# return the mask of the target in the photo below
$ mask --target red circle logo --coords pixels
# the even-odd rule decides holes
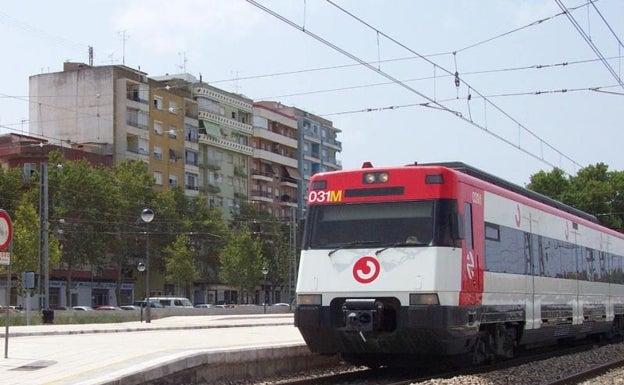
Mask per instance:
[[[356,261],[353,267],[353,275],[355,280],[363,284],[367,284],[372,282],[379,276],[380,270],[380,265],[377,259],[370,256],[365,256]]]

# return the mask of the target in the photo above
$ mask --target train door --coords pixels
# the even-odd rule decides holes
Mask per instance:
[[[460,200],[462,208],[464,235],[462,251],[462,278],[460,298],[460,305],[479,305],[482,303],[483,283],[484,261],[484,222],[483,191],[470,186],[465,186],[469,188],[463,189]]]

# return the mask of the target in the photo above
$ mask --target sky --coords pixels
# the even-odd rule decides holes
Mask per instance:
[[[61,71],[64,61],[88,62],[88,46],[94,47],[94,65],[124,64],[154,77],[185,72],[226,91],[242,94],[254,100],[273,100],[311,112],[332,121],[344,150],[337,156],[344,169],[358,168],[367,160],[378,166],[454,161],[460,161],[524,187],[535,173],[559,167],[571,176],[587,166],[605,162],[613,172],[624,170],[622,113],[623,109],[624,0],[508,0],[226,0],[139,0],[43,1],[7,1],[0,3],[0,33],[3,37],[3,57],[0,63],[0,133],[28,133],[28,78],[36,74]]]

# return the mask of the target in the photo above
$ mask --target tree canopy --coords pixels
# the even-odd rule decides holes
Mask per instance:
[[[116,270],[116,296],[120,300],[122,283],[133,276],[138,263],[145,258],[147,225],[140,218],[141,209],[149,206],[156,214],[149,226],[150,269],[161,273],[167,282],[175,285],[177,289],[190,289],[192,282],[213,283],[226,283],[250,295],[260,285],[268,285],[273,292],[284,288],[289,272],[289,228],[266,210],[243,202],[230,225],[224,221],[220,209],[209,207],[206,197],[188,197],[180,187],[157,192],[154,188],[154,180],[146,163],[139,161],[122,161],[112,167],[94,166],[85,160],[69,161],[59,152],[52,152],[49,156],[47,172],[49,249],[50,271],[63,272],[69,289],[76,271],[89,269],[96,278],[104,271]],[[18,169],[0,169],[0,206],[10,214],[14,224],[12,271],[18,278],[23,271],[39,271],[42,180],[38,170],[27,176]],[[65,303],[71,306],[71,292],[67,289]],[[265,276],[261,273],[264,266],[270,272]]]
[[[595,215],[604,226],[620,231],[624,231],[624,171],[609,171],[607,165],[603,163],[597,163],[586,167],[578,171],[576,176],[567,176],[560,168],[555,168],[549,172],[541,171],[531,176],[527,188],[591,214]]]

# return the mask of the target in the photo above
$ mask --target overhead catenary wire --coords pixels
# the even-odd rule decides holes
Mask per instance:
[[[353,54],[341,48],[321,37],[313,33],[308,29],[304,29],[296,23],[267,7],[253,0],[246,0],[247,2],[269,14],[292,27],[297,29],[329,47],[388,79],[394,83],[427,100],[436,108],[452,114],[471,125],[480,129],[499,140],[540,161],[555,169],[555,165],[544,158],[525,149],[500,135],[488,130],[486,126],[481,125],[463,116],[460,112],[451,109],[436,101],[430,97],[399,80],[393,76],[375,67]],[[542,139],[511,116],[495,104],[482,97],[486,101],[506,117],[520,126],[538,140],[541,144],[546,146],[579,168],[583,166],[547,142]],[[414,54],[420,58],[454,76],[454,74],[407,47],[374,27],[353,15],[351,16],[374,31],[378,31],[381,35],[403,48]],[[474,91],[475,87],[470,87]],[[338,5],[334,5],[340,9]]]
[[[529,27],[539,25],[546,21],[552,20],[565,14],[565,12],[561,12],[550,16],[539,19],[525,25],[452,51],[425,55],[425,57],[431,57],[455,54],[501,38]],[[359,66],[361,64],[347,64],[340,65],[298,70],[248,76],[244,77],[238,77],[237,80],[246,80],[298,74],[304,73]],[[465,76],[471,74],[479,74],[510,71],[534,68],[540,69],[552,66],[577,64],[582,63],[587,63],[601,59],[591,59],[593,60],[574,61],[552,64],[527,66],[511,68],[493,69],[489,70],[465,72],[461,75]],[[378,67],[383,63],[387,63],[396,61],[413,60],[419,58],[414,56],[381,60],[379,53],[376,63]],[[267,97],[260,97],[263,99],[296,96],[306,95],[318,93],[324,91],[310,91]],[[0,98],[12,98],[29,102],[28,96],[16,96],[0,94]],[[593,1],[574,7],[568,9],[572,11],[591,4],[608,25],[596,7]],[[345,87],[338,89],[328,90],[328,92],[360,88],[369,86],[365,85],[363,86]],[[5,123],[5,127],[12,125],[23,127],[28,120],[22,120],[21,122],[11,123]],[[213,80],[208,83],[216,83],[233,81],[232,79]],[[392,84],[390,83],[378,83],[375,85]],[[57,106],[48,105],[49,107],[58,108],[62,108]],[[422,81],[431,77],[420,78]],[[56,94],[49,97],[59,97]],[[66,95],[62,97],[73,97],[70,95]],[[305,20],[305,8],[304,10],[304,22]],[[47,123],[54,120],[46,120]],[[443,77],[449,75],[440,75]],[[610,26],[610,30],[614,33]],[[46,98],[40,95],[41,98]]]
[[[579,34],[582,36],[585,41],[594,52],[600,59],[609,72],[616,80],[621,87],[624,88],[624,83],[618,74],[614,70],[600,51],[589,36],[585,32],[568,10],[561,0],[555,0],[558,6],[560,7]]]
[[[612,85],[610,86],[593,87],[570,89],[546,90],[512,93],[485,95],[486,98],[506,97],[517,96],[536,96],[549,94],[566,93],[579,92],[583,91],[596,92],[607,92],[601,90],[602,88],[615,87],[619,87],[619,85]],[[409,104],[385,106],[383,107],[373,107],[351,110],[318,114],[323,117],[360,113],[377,112],[387,110],[394,110],[409,107],[426,107],[431,108],[430,103],[409,103]],[[457,99],[469,101],[475,99],[484,98],[481,96],[474,97],[469,93],[464,97],[458,97],[436,100],[441,103],[446,102],[456,101]],[[613,94],[624,96],[624,93],[615,93]]]
[[[549,21],[564,15],[564,11],[554,15],[531,22],[525,25],[499,34],[452,51],[428,54],[422,55],[428,58],[451,55],[465,51],[496,40],[527,28],[542,24],[544,22]],[[271,78],[281,76],[298,74],[336,69],[340,69],[361,66],[359,63],[348,64],[322,67],[264,74],[252,75],[242,77],[223,79],[215,79],[208,82],[214,84],[227,82],[245,80],[249,80],[261,78]],[[412,56],[397,58],[385,59],[381,60],[378,54],[377,61],[369,61],[369,64],[376,64],[379,66],[383,63],[389,63],[410,60],[419,59],[419,56]],[[588,3],[569,9],[572,11],[586,6]]]

